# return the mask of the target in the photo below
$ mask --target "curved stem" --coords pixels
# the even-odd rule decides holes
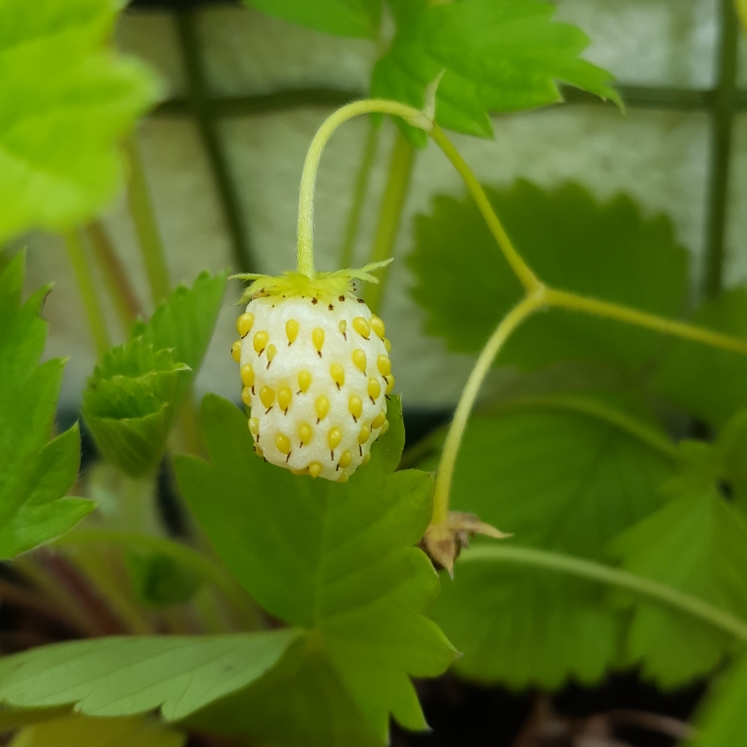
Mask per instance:
[[[483,349],[473,369],[463,390],[444,444],[440,461],[438,466],[434,488],[432,524],[442,524],[447,518],[451,483],[458,453],[471,411],[485,377],[489,371],[497,354],[513,331],[530,315],[545,304],[545,289],[541,285],[538,290],[528,295],[503,318]]]
[[[64,234],[64,240],[67,252],[78,284],[98,356],[101,357],[110,349],[111,343],[104,318],[103,309],[96,288],[96,284],[86,257],[83,245],[78,230],[70,230]]]
[[[311,279],[315,277],[315,272],[313,248],[314,194],[320,159],[325,146],[337,128],[347,121],[363,114],[381,113],[399,116],[414,124],[418,123],[423,115],[417,109],[394,101],[372,99],[354,102],[342,107],[335,112],[324,122],[315,135],[307,153],[303,168],[299,197],[297,270]]]
[[[599,563],[554,552],[532,548],[492,544],[474,547],[460,558],[460,563],[472,563],[496,561],[543,568],[557,572],[569,574],[627,589],[688,613],[742,640],[747,642],[747,623],[725,611],[703,600],[656,581]]]
[[[545,302],[552,306],[585,312],[594,315],[616,319],[627,323],[701,343],[722,349],[747,355],[747,341],[690,324],[668,319],[617,304],[583,296],[569,292],[548,288],[545,297]]]
[[[542,285],[540,281],[516,250],[491,205],[482,187],[471,170],[457,150],[438,125],[434,125],[430,135],[456,169],[462,178],[503,254],[517,277],[528,292],[532,292]]]
[[[399,129],[391,155],[387,182],[383,196],[378,223],[369,262],[374,263],[385,261],[393,256],[393,252],[410,183],[415,159],[416,150]],[[367,304],[374,314],[378,314],[382,303],[389,267],[384,267],[378,271],[379,283],[369,285],[365,298]]]
[[[263,623],[257,609],[251,602],[246,592],[232,578],[228,572],[201,554],[184,545],[165,538],[124,531],[91,529],[72,532],[54,541],[54,546],[69,546],[93,544],[116,544],[128,547],[136,546],[171,557],[223,591],[226,596],[242,614],[246,622],[253,628],[263,628]]]
[[[381,129],[371,121],[368,126],[368,131],[364,147],[363,157],[357,174],[353,194],[353,198],[347,220],[343,239],[340,251],[339,265],[341,269],[352,267],[355,243],[357,237],[364,204],[369,184],[371,172],[375,159]]]

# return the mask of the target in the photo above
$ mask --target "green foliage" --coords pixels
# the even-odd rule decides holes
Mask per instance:
[[[733,747],[742,743],[747,729],[747,711],[744,706],[747,701],[747,657],[743,654],[734,663],[709,694],[705,705],[698,717],[699,731],[693,742],[693,747]]]
[[[601,205],[581,186],[570,183],[548,193],[527,182],[519,181],[506,190],[487,189],[487,194],[518,250],[540,277],[550,285],[667,316],[677,316],[683,307],[687,286],[687,255],[685,249],[675,243],[671,224],[663,215],[645,220],[631,199],[622,194]],[[444,337],[452,349],[461,352],[479,352],[504,314],[521,299],[523,290],[506,263],[471,198],[460,200],[440,195],[434,199],[432,215],[416,217],[416,247],[408,262],[418,278],[412,296],[427,312],[425,332]],[[510,340],[499,357],[499,363],[515,363],[528,370],[568,359],[595,360],[633,369],[652,357],[663,343],[660,335],[615,321],[555,310],[530,318]],[[703,357],[702,345],[697,352]]]
[[[607,541],[662,505],[656,487],[674,471],[671,457],[613,419],[621,414],[611,408],[601,410],[609,417],[592,416],[581,409],[536,401],[515,403],[497,418],[473,417],[461,447],[452,490],[452,509],[477,512],[480,518],[516,536],[507,542],[559,551],[594,559],[602,559]],[[592,583],[553,574],[490,563],[457,565],[456,580],[445,585],[434,607],[434,617],[464,655],[455,665],[462,674],[483,681],[500,681],[514,688],[537,684],[554,689],[570,677],[585,682],[597,681],[617,659],[622,617],[604,604],[605,590]],[[651,424],[635,422],[641,432],[664,438]]]
[[[657,379],[658,391],[694,415],[714,426],[721,426],[739,407],[747,407],[747,357],[728,351],[719,350],[677,339],[671,342]],[[704,302],[693,316],[693,323],[747,340],[747,288],[735,288],[721,294],[718,298]]]
[[[313,4],[306,0],[244,0],[247,4],[261,11],[316,30],[339,36],[358,37],[377,39],[382,11],[382,0],[314,0]]]
[[[172,557],[159,553],[133,551],[127,553],[127,565],[133,585],[139,598],[149,606],[158,608],[184,603],[193,597],[199,587],[199,580],[195,574]]]
[[[179,720],[217,699],[246,686],[271,669],[298,635],[294,629],[270,632],[199,637],[171,636],[112,637],[62,643],[29,650],[0,660],[0,701],[19,708],[48,708],[72,705],[81,713],[92,716],[130,716],[160,708],[165,720]]]
[[[747,521],[724,500],[718,491],[719,466],[715,449],[703,443],[686,441],[681,444],[681,472],[666,483],[665,491],[672,499],[658,511],[621,535],[611,544],[611,552],[622,560],[623,567],[632,572],[667,584],[707,601],[744,619],[747,615],[747,590],[744,583],[744,570],[747,566]],[[731,637],[720,633],[712,627],[662,606],[642,602],[636,605],[627,640],[627,659],[630,664],[642,660],[642,673],[665,686],[676,686],[713,669],[733,643]]]
[[[323,660],[325,671],[300,682],[281,682],[279,689],[294,688],[303,703],[319,696],[308,689],[321,679],[335,683],[325,689],[342,696],[331,706],[336,724],[364,719],[367,732],[386,740],[390,713],[407,728],[418,729],[426,727],[409,675],[421,677],[439,675],[451,662],[455,653],[438,628],[421,613],[438,594],[438,579],[427,557],[412,545],[419,541],[431,516],[432,476],[413,470],[394,472],[404,440],[399,401],[390,401],[390,431],[375,444],[372,461],[343,485],[309,478],[301,479],[254,456],[245,416],[227,401],[208,394],[203,405],[203,426],[212,464],[187,456],[177,460],[178,483],[220,555],[255,599],[270,613],[309,632],[287,669],[308,668],[309,657]],[[285,744],[318,744],[331,727],[320,720],[325,713],[306,712],[307,731],[286,736]],[[241,705],[245,714],[252,703],[268,703],[264,694]],[[287,730],[298,729],[298,724],[287,724]]]
[[[724,426],[719,434],[716,444],[721,470],[720,477],[725,483],[733,494],[735,502],[743,511],[747,511],[747,410],[741,409]]]
[[[121,177],[120,159],[116,149],[116,141],[132,127],[137,117],[156,99],[155,81],[143,66],[134,61],[118,59],[101,47],[111,34],[117,6],[109,0],[45,0],[35,3],[32,13],[26,0],[1,0],[0,9],[4,21],[0,37],[0,99],[3,103],[0,123],[0,243],[30,227],[54,229],[69,228],[95,214],[111,197]]]
[[[533,0],[473,0],[458,3],[434,4],[418,1],[394,3],[398,32],[389,50],[376,64],[372,78],[371,92],[374,97],[395,99],[419,108],[423,108],[425,88],[444,70],[436,95],[436,121],[447,128],[478,136],[493,136],[488,113],[530,109],[562,101],[556,82],[565,82],[621,104],[618,94],[610,87],[611,77],[607,72],[578,57],[590,40],[576,27],[552,22],[554,5]],[[404,127],[413,142],[424,144],[427,138],[422,131]]]
[[[25,257],[21,254],[14,258],[0,276],[0,424],[0,558],[6,559],[56,537],[69,529],[94,508],[93,502],[77,498],[63,498],[76,479],[80,456],[80,439],[77,425],[50,441],[64,364],[62,359],[54,359],[38,365],[46,342],[47,324],[39,315],[49,288],[43,288],[22,304]]]
[[[161,726],[156,721],[142,718],[95,719],[78,716],[67,716],[28,727],[19,732],[11,743],[10,747],[81,747],[88,745],[99,747],[170,747],[183,747],[187,736]]]
[[[136,477],[153,470],[160,460],[170,431],[186,394],[203,359],[219,312],[226,281],[225,273],[213,276],[204,271],[190,288],[180,286],[161,304],[147,324],[141,322],[134,327],[131,341],[110,350],[95,370],[84,393],[82,411],[102,456],[130,475]]]

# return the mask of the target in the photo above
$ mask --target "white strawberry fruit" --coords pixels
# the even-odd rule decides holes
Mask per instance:
[[[247,292],[253,297],[236,323],[241,339],[234,344],[232,354],[239,364],[243,387],[242,400],[251,410],[248,427],[253,435],[256,453],[271,463],[300,473],[344,483],[369,458],[371,445],[388,426],[386,418],[386,397],[394,385],[384,324],[351,290],[349,277],[332,274],[328,280],[310,281],[291,272],[285,278],[259,278]]]

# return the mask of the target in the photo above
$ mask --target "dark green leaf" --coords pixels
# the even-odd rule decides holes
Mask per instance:
[[[64,363],[58,358],[38,365],[46,342],[47,324],[39,316],[48,288],[36,293],[25,304],[21,302],[24,273],[24,255],[18,255],[0,276],[0,429],[0,558],[9,558],[57,536],[68,530],[94,508],[94,503],[83,499],[63,497],[75,481],[80,460],[80,440],[77,425],[50,441]]]
[[[157,309],[148,323],[140,322],[133,329],[131,341],[109,351],[102,362],[97,366],[84,394],[82,413],[100,451],[106,459],[130,475],[139,476],[152,470],[159,462],[180,407],[206,352],[218,316],[226,282],[226,273],[213,276],[203,271],[191,287],[179,286]]]
[[[271,669],[298,635],[296,629],[271,632],[197,637],[180,636],[132,637],[113,637],[70,642],[41,647],[4,658],[0,663],[0,701],[17,707],[36,708],[74,704],[80,713],[95,716],[124,716],[147,712],[159,708],[167,721],[179,720],[230,693],[245,687]]]
[[[747,522],[719,493],[717,487],[719,468],[717,456],[711,446],[698,442],[683,442],[681,473],[666,484],[666,490],[673,498],[664,507],[615,539],[610,551],[622,560],[623,567],[632,572],[672,586],[743,618],[747,617],[747,591],[743,580],[747,569]],[[627,642],[627,658],[630,663],[641,661],[643,674],[668,687],[681,684],[714,668],[734,641],[707,624],[665,607],[640,601],[635,607]]]
[[[413,3],[406,10],[397,2],[395,12],[399,28],[390,50],[377,62],[372,79],[372,96],[395,99],[419,108],[423,108],[425,88],[444,70],[436,96],[436,121],[447,128],[479,136],[493,135],[488,113],[529,109],[562,101],[556,82],[566,83],[620,103],[619,95],[610,86],[612,75],[577,57],[589,43],[586,34],[573,26],[551,22],[555,6],[533,0],[471,0],[467,2],[443,4]],[[420,131],[406,128],[414,142],[422,143],[426,136]]]
[[[431,676],[441,673],[453,659],[453,650],[438,628],[421,613],[438,594],[438,579],[426,555],[412,546],[421,538],[431,516],[432,476],[413,470],[391,473],[404,439],[398,400],[390,401],[390,431],[374,446],[373,459],[344,485],[296,476],[256,458],[244,415],[228,402],[210,394],[203,403],[203,420],[206,442],[213,464],[186,457],[178,459],[177,471],[181,488],[223,559],[262,607],[287,622],[306,628],[358,711],[381,740],[386,738],[390,713],[408,728],[424,728],[424,721],[409,676]]]
[[[716,444],[721,465],[721,471],[720,478],[724,481],[727,490],[733,494],[735,502],[743,511],[747,511],[747,408],[737,412],[735,416],[729,420],[719,434]]]
[[[265,13],[320,31],[335,35],[350,37],[377,38],[382,12],[382,0],[315,0],[311,2],[307,0],[244,0],[247,4]]]
[[[677,316],[682,309],[687,287],[687,250],[675,243],[671,222],[662,216],[644,219],[633,202],[622,194],[601,205],[579,185],[567,184],[549,193],[521,180],[508,190],[487,189],[487,194],[517,248],[542,280],[556,287],[628,305],[665,316]],[[416,217],[416,248],[408,262],[418,278],[412,296],[427,312],[425,332],[445,338],[451,349],[461,352],[480,351],[502,317],[522,297],[522,291],[471,199],[435,197],[432,215]],[[580,314],[554,310],[529,319],[507,343],[498,363],[516,363],[524,368],[536,368],[569,358],[599,361],[631,368],[654,356],[662,343],[661,336],[632,326]]]
[[[554,550],[595,559],[602,557],[607,541],[662,504],[656,488],[673,470],[673,461],[666,451],[653,448],[651,441],[614,421],[619,411],[607,419],[537,401],[524,405],[518,402],[497,418],[472,418],[460,450],[452,491],[452,509],[475,512],[482,520],[516,536],[505,542]],[[457,565],[455,581],[446,582],[434,607],[434,618],[464,654],[455,666],[465,675],[483,681],[499,681],[516,688],[536,684],[553,689],[570,677],[586,682],[598,680],[617,659],[622,617],[604,604],[605,590],[597,585],[560,576],[491,563]],[[651,424],[635,422],[642,432],[667,441]]]
[[[0,98],[6,103],[0,123],[0,243],[28,228],[37,226],[52,229],[69,228],[95,214],[111,197],[121,177],[121,164],[116,145],[123,134],[131,129],[137,117],[155,100],[156,88],[152,75],[136,62],[119,59],[103,48],[110,36],[116,13],[116,5],[109,0],[67,0],[63,3],[48,2],[36,3],[31,13],[26,0],[4,0],[2,13],[6,21],[0,34]]]
[[[659,391],[692,414],[715,426],[723,425],[740,407],[747,407],[747,356],[681,340],[675,338],[671,343],[658,375],[657,382]],[[694,313],[692,321],[697,324],[747,340],[747,288],[735,288],[725,292],[714,300],[707,301]]]
[[[173,558],[164,554],[130,551],[127,555],[127,564],[134,587],[138,595],[147,605],[158,608],[184,603],[193,597],[199,586],[199,580],[196,575]]]

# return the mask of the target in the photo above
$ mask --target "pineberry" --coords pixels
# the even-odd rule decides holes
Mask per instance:
[[[388,426],[386,418],[386,396],[394,386],[384,324],[339,278],[334,282],[287,282],[274,288],[260,287],[236,323],[241,340],[234,344],[232,353],[240,365],[243,401],[251,410],[249,427],[254,439],[256,453],[272,463],[298,473],[343,482],[370,458],[370,446]]]

